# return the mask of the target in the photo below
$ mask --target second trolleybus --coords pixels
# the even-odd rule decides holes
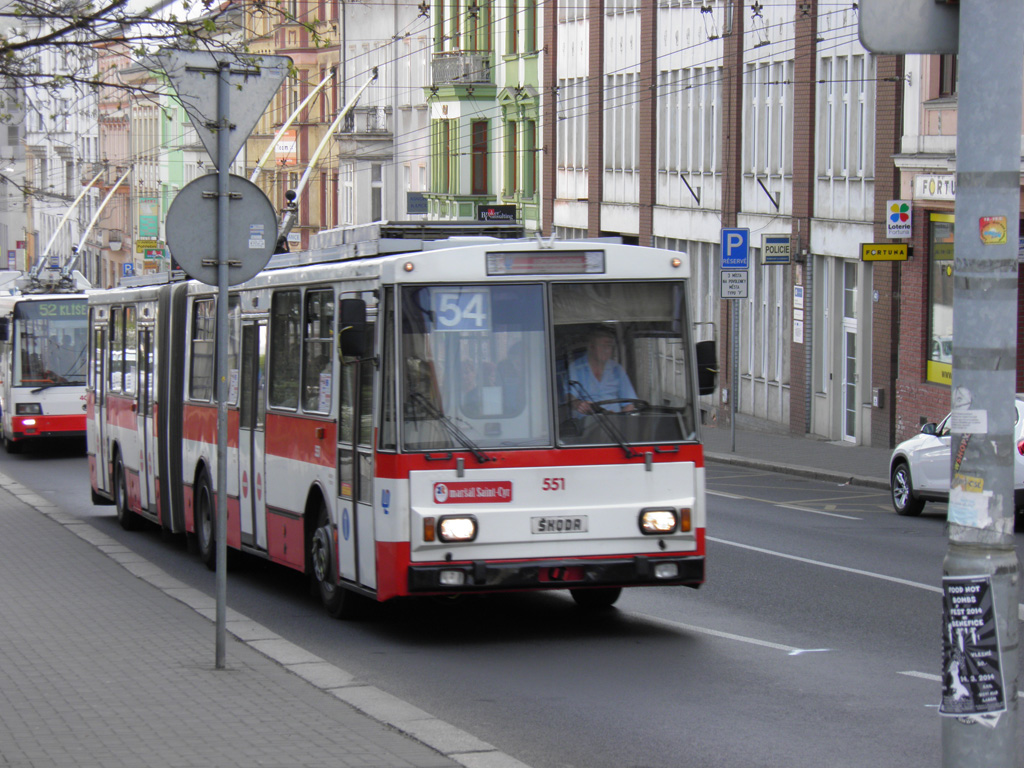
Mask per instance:
[[[294,266],[268,269],[229,293],[229,338],[216,339],[216,289],[193,281],[103,291],[89,297],[88,451],[93,497],[114,502],[122,525],[131,527],[143,518],[193,538],[200,556],[212,569],[215,559],[217,451],[216,344],[225,344],[228,363],[227,545],[310,575],[331,615],[349,615],[365,597],[380,601],[407,596],[567,589],[582,606],[610,606],[625,586],[700,585],[704,580],[706,506],[698,397],[714,389],[712,364],[698,364],[687,299],[688,262],[677,252],[602,242],[451,241],[417,242],[414,251],[315,263],[331,251],[288,255]]]

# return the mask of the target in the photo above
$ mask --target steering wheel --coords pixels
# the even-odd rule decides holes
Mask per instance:
[[[619,413],[636,413],[650,408],[650,403],[644,400],[635,398],[615,398],[591,403],[591,406],[606,412]],[[606,405],[620,403],[633,405],[635,409],[631,412],[615,411],[610,411],[603,407]]]

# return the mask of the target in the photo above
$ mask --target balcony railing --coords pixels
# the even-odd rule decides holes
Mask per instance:
[[[366,107],[357,109],[347,115],[341,129],[342,133],[371,134],[384,134],[389,132],[386,107]]]
[[[432,60],[432,84],[436,86],[450,84],[488,84],[492,82],[491,78],[490,55],[483,53],[471,53],[449,52],[435,55]]]

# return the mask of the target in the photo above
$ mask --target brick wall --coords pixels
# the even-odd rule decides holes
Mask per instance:
[[[792,233],[795,253],[809,252],[811,220],[814,214],[813,197],[816,178],[814,165],[815,157],[815,133],[817,62],[816,48],[818,5],[817,0],[798,5],[796,14],[794,64],[793,189]],[[807,363],[813,341],[813,321],[814,299],[806,263],[797,263],[791,270],[790,293],[799,273],[802,277],[805,298],[804,315],[804,343],[790,342],[790,431],[794,434],[806,434],[810,429],[809,394],[810,383],[807,378]]]
[[[897,262],[878,262],[872,267],[873,289],[879,296],[872,306],[872,388],[883,391],[882,406],[871,409],[871,445],[878,447],[893,447],[895,443],[896,411],[896,379],[899,356],[898,340],[901,335],[899,303],[901,264]],[[885,242],[886,204],[888,200],[900,198],[898,174],[892,156],[899,152],[902,131],[904,56],[878,56],[876,60],[876,123],[874,203],[874,242]]]
[[[588,176],[588,236],[594,237],[600,235],[601,227],[601,202],[603,198],[603,182],[604,174],[603,147],[604,101],[603,97],[604,85],[604,13],[603,0],[590,0],[589,4],[588,135],[588,154],[587,158]]]
[[[546,236],[552,235],[554,230],[553,215],[556,188],[557,106],[557,22],[558,0],[550,0],[544,4],[543,19],[543,29],[545,50],[543,61],[544,68],[541,99],[542,140],[541,191],[541,231]]]

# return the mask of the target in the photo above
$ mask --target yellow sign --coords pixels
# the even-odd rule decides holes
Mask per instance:
[[[906,261],[910,252],[907,244],[887,243],[861,243],[861,255],[862,261]]]
[[[160,247],[158,240],[148,239],[138,239],[135,243],[135,251],[138,253],[143,253],[147,250],[156,249]]]
[[[947,385],[951,385],[952,381],[952,364],[933,361],[929,360],[927,363],[926,379],[931,382]]]

